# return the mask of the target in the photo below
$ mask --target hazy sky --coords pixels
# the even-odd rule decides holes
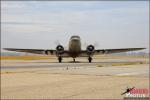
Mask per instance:
[[[26,1],[2,1],[1,4],[2,7],[1,12],[1,40],[2,48],[38,48],[51,49],[55,49],[58,40],[63,46],[68,47],[68,43],[70,36],[75,35],[79,35],[82,40],[83,48],[85,48],[85,44],[97,44],[96,48],[102,49],[107,48],[123,48],[144,47],[149,48],[149,1],[69,1]],[[148,51],[148,49],[144,51]]]

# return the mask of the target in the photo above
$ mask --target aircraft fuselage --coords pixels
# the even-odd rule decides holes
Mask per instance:
[[[73,36],[70,38],[69,45],[69,55],[74,58],[75,58],[80,54],[81,50],[81,44],[80,37],[78,36]]]

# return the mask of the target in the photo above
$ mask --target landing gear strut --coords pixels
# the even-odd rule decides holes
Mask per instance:
[[[62,61],[62,57],[58,57],[59,63],[63,62]]]
[[[73,58],[74,63],[75,62],[75,58]]]
[[[89,57],[88,59],[90,64],[92,61],[92,57]]]

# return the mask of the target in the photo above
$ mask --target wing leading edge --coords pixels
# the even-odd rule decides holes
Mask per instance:
[[[122,49],[103,49],[95,50],[94,54],[105,54],[118,53],[124,52],[135,51],[145,49],[147,48],[124,48]]]
[[[4,50],[13,51],[20,52],[24,52],[38,54],[45,54],[43,53],[47,50],[41,49],[22,49],[10,48],[4,48]],[[52,51],[54,51],[53,49]]]
[[[9,48],[4,48],[2,49],[10,51],[23,52],[37,54],[41,54],[52,55],[56,55],[56,50],[42,49],[23,49]],[[64,51],[64,54],[61,56],[65,57],[69,57],[68,52],[69,51]]]
[[[121,49],[98,49],[94,51],[92,55],[97,55],[106,54],[119,53],[124,52],[135,51],[145,49],[147,48],[123,48]],[[86,57],[90,56],[88,55],[86,50],[81,51],[81,54],[78,56],[82,57]]]
[[[56,55],[56,50],[52,50],[46,49],[48,50],[44,49],[23,49],[9,48],[4,48],[4,50],[13,51],[20,52],[24,52],[38,54],[54,55]],[[99,49],[94,51],[93,55],[106,54],[118,53],[131,51],[135,51],[145,49],[147,48],[124,48],[122,49]],[[89,56],[86,50],[85,50],[81,51],[81,52],[79,56],[80,57],[85,57]],[[63,57],[69,57],[69,51],[64,51]]]

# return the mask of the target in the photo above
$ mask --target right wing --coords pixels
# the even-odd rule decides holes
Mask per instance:
[[[135,51],[144,49],[146,48],[124,48],[120,49],[103,49],[95,50],[94,54],[96,55],[97,54],[106,54],[119,53],[124,52]]]
[[[121,49],[99,49],[94,51],[92,55],[99,55],[106,54],[119,53],[124,52],[135,51],[144,49],[146,48],[123,48]],[[83,57],[88,57],[89,56],[86,50],[81,51],[81,54],[78,56]]]
[[[37,54],[41,54],[52,55],[56,55],[56,50],[44,49],[24,49],[10,48],[4,48],[4,50],[12,51],[19,52],[23,52]],[[68,51],[63,51],[65,52],[61,55],[64,57],[69,57]]]

